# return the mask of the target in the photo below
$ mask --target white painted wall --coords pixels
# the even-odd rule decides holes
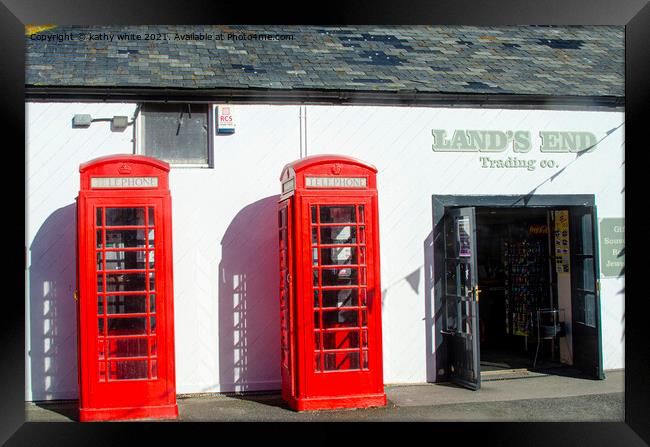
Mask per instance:
[[[280,188],[278,178],[283,165],[299,157],[299,106],[238,105],[236,109],[237,130],[234,135],[215,137],[215,169],[175,168],[169,176],[173,207],[173,228],[177,393],[279,388],[279,327],[277,289],[277,260],[276,201]],[[335,153],[352,155],[378,167],[383,302],[384,374],[386,383],[427,381],[426,300],[424,272],[426,242],[432,230],[431,194],[527,194],[559,169],[481,169],[477,153],[433,153],[431,129],[531,130],[534,138],[541,130],[591,131],[599,138],[623,122],[623,112],[598,112],[334,106],[308,106],[307,154]],[[133,114],[134,104],[77,104],[33,103],[27,104],[27,210],[26,244],[29,249],[26,311],[26,400],[75,398],[76,390],[75,311],[71,295],[75,283],[74,226],[74,201],[79,189],[78,165],[103,154],[132,152],[131,132],[111,133],[107,123],[94,123],[88,130],[71,129],[71,118],[74,113],[90,113],[94,118]],[[579,158],[551,182],[538,187],[537,194],[595,194],[599,218],[624,216],[623,185],[624,136],[622,127],[605,138],[593,152]],[[604,368],[623,368],[623,279],[603,279],[601,290]],[[574,154],[539,154],[539,141],[534,139],[530,154],[503,153],[521,158],[553,158],[563,167],[576,158]]]

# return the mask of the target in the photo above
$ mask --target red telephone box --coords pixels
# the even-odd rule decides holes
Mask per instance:
[[[353,158],[335,155],[319,155],[307,157],[286,165],[281,174],[282,193],[279,203],[279,214],[282,396],[294,410],[307,410],[383,406],[387,403],[383,385],[381,319],[381,303],[376,168]]]
[[[78,356],[80,421],[146,418],[173,418],[178,416],[175,388],[171,223],[171,199],[168,184],[169,164],[153,158],[133,155],[99,157],[80,166],[81,188],[77,200]]]

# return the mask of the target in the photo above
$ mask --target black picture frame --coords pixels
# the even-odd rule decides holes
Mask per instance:
[[[622,2],[578,0],[554,0],[545,2],[506,0],[483,2],[466,0],[404,3],[400,2],[330,2],[317,6],[309,16],[305,8],[269,2],[259,6],[241,2],[237,4],[208,1],[181,2],[168,0],[134,2],[130,0],[69,2],[58,0],[4,0],[0,7],[0,78],[2,82],[2,108],[5,162],[7,214],[5,234],[25,234],[25,198],[13,192],[24,179],[25,156],[20,149],[20,139],[25,137],[24,54],[24,25],[31,23],[88,24],[226,23],[331,24],[438,24],[442,25],[589,24],[625,25],[626,29],[626,114],[626,170],[626,207],[628,240],[639,241],[626,249],[627,277],[632,277],[632,290],[638,290],[647,231],[641,232],[643,202],[633,200],[645,192],[641,183],[634,185],[646,160],[647,144],[643,130],[642,114],[648,107],[650,68],[647,45],[650,40],[650,7],[647,0],[630,0]],[[410,427],[394,427],[390,424],[344,424],[332,435],[331,425],[321,424],[310,427],[308,441],[317,438],[316,433],[331,434],[323,439],[343,443],[347,436],[392,433],[415,442],[445,442],[442,437],[449,436],[465,444],[471,440],[493,445],[647,445],[650,441],[649,407],[650,385],[647,368],[650,363],[645,321],[648,299],[644,294],[628,293],[625,302],[625,423],[480,423],[427,425],[418,429],[419,436],[406,435]],[[12,286],[6,294],[0,327],[2,345],[0,441],[12,445],[113,445],[117,442],[135,442],[134,432],[165,437],[172,432],[184,431],[189,442],[241,442],[253,433],[245,424],[65,424],[24,422],[24,280],[27,261],[25,245],[18,235],[9,240],[10,254],[5,274]],[[284,442],[296,433],[295,426],[260,425],[255,428]],[[9,135],[17,135],[17,142],[9,143]]]

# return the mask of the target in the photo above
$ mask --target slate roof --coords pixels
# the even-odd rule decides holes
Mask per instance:
[[[527,95],[624,96],[624,26],[522,26],[500,27],[448,26],[178,26],[157,26],[58,26],[37,34],[41,40],[68,33],[75,39],[60,41],[34,40],[26,32],[26,85],[31,86],[72,87],[142,87],[204,89],[247,89],[256,88],[282,90],[303,89],[402,92],[509,94]],[[227,40],[229,34],[243,35],[280,33],[293,36],[293,40]],[[145,37],[145,33],[166,33],[169,41],[117,40],[117,36],[132,33]],[[176,33],[183,35],[188,33],[224,35],[225,40],[174,40]],[[88,33],[114,35],[114,40],[88,40]],[[79,33],[85,34],[86,40],[78,40]]]

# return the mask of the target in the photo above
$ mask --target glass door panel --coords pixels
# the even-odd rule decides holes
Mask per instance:
[[[154,245],[155,224],[153,206],[133,207],[97,207],[95,211],[97,299],[99,380],[103,382],[116,380],[157,379],[157,349],[155,325],[156,311]]]
[[[312,245],[312,257],[314,336],[314,368],[315,372],[357,370],[368,370],[368,314],[366,298],[367,292],[367,277],[365,227],[366,218],[364,205],[315,204],[310,206]]]

